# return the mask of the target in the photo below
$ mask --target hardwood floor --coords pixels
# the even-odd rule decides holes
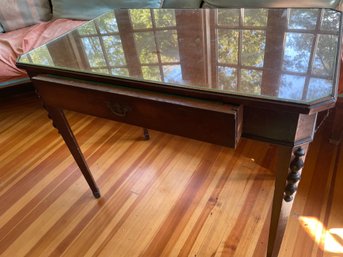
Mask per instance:
[[[273,188],[273,170],[277,148],[269,144],[243,139],[235,150],[152,131],[150,141],[143,140],[143,129],[67,111],[68,119],[102,193],[101,200],[95,200],[85,181],[59,135],[50,122],[45,111],[29,92],[18,97],[0,97],[0,256],[155,256],[249,256],[259,257],[265,254],[268,224]],[[310,147],[303,179],[290,218],[280,256],[343,256],[343,216],[342,212],[343,158],[342,146],[328,143],[329,126],[322,126],[316,140]]]

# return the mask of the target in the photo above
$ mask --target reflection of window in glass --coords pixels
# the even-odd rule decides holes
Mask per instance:
[[[339,29],[340,17],[339,13],[335,11],[327,9],[323,11],[324,12],[321,24],[321,29],[323,30],[332,31],[336,31]]]
[[[241,72],[241,80],[240,91],[244,93],[254,94],[257,95],[261,94],[262,73],[262,71],[252,70],[242,69]]]
[[[91,70],[98,73],[107,74],[111,74],[119,76],[128,76],[128,70],[120,36],[116,20],[113,11],[102,16],[95,21],[91,21],[81,27],[77,30],[86,56]]]
[[[218,66],[218,85],[219,85],[221,89],[228,90],[236,90],[237,88],[237,71],[235,68]]]
[[[240,9],[231,9],[223,10],[219,9],[218,11],[217,18],[217,24],[220,25],[224,25],[230,27],[237,27],[239,26],[240,14]]]
[[[218,41],[217,39],[218,48],[217,46],[218,62],[220,63],[233,64],[237,64],[238,62],[238,41],[239,33],[237,30],[219,29],[217,31],[217,35]]]
[[[313,34],[305,33],[295,33],[286,33],[286,37],[285,50],[283,68],[284,70],[298,72],[306,72],[309,64],[314,35]]]
[[[160,70],[158,66],[142,66],[142,68],[143,78],[156,81],[160,81],[162,80],[161,77]]]
[[[267,24],[267,16],[268,18],[267,10],[265,9],[244,9],[244,24],[245,26],[260,27],[265,27]]]
[[[150,10],[146,9],[134,9],[129,11],[130,15],[130,18],[132,23],[133,29],[143,29],[152,28],[151,14]]]
[[[303,96],[304,85],[305,83],[305,78],[304,76],[286,75],[282,75],[281,77],[281,81],[279,91],[279,97],[281,98],[295,100],[301,100]]]
[[[159,47],[159,52],[161,56],[161,60],[163,64],[164,63],[179,62],[180,58],[179,55],[177,34],[176,30],[164,30],[162,31],[158,31],[156,32],[156,36]]]
[[[97,34],[97,33],[94,22],[89,22],[87,23],[82,26],[77,30],[80,35],[88,35]]]
[[[158,56],[157,56],[155,40],[153,32],[137,32],[134,34],[136,45],[136,46],[141,64],[157,63],[158,61]]]
[[[157,9],[159,10],[154,10],[154,14],[156,25],[156,27],[162,27],[160,28],[171,27],[176,26],[175,11],[170,9]]]
[[[316,99],[328,96],[329,95],[332,93],[332,85],[333,81],[331,80],[322,79],[316,78],[311,78],[309,83],[308,90],[307,94],[306,99]]]
[[[302,9],[290,9],[289,14],[288,32],[285,37],[285,47],[283,61],[283,66],[282,70],[284,75],[282,87],[279,92],[280,97],[290,98],[287,93],[290,89],[295,90],[295,96],[300,97],[300,89],[303,90],[301,97],[296,99],[309,101],[328,96],[332,94],[334,85],[333,82],[334,70],[338,45],[338,37],[340,14],[332,10]],[[297,77],[306,78],[306,80],[296,80],[290,75],[299,75]],[[296,82],[301,84],[296,88],[295,86]]]
[[[213,83],[221,89],[226,90],[231,90],[243,93],[252,94],[261,94],[262,70],[259,68],[263,67],[266,37],[265,31],[267,23],[268,13],[266,9],[235,9],[231,10],[217,10],[216,36],[217,72],[217,83]]]
[[[131,24],[132,22],[135,43],[138,54],[138,58],[140,62],[142,71],[143,78],[149,80],[161,81],[173,83],[174,82],[182,81],[182,74],[180,62],[178,40],[176,26],[175,11],[167,9],[163,10],[159,9],[160,10],[130,10]]]
[[[317,75],[333,77],[335,63],[332,57],[336,55],[338,40],[338,36],[334,35],[319,35],[319,37],[317,49],[315,54],[312,72]]]
[[[266,37],[265,35],[265,31],[257,30],[244,30],[243,32],[242,47],[242,54],[241,59],[243,65],[250,66],[262,67],[263,65],[264,56],[265,44]]]
[[[106,66],[105,58],[102,50],[101,47],[100,41],[98,37],[85,37],[81,39],[87,56],[90,67],[95,67]]]
[[[54,63],[52,59],[49,51],[47,47],[47,46],[44,45],[36,49],[36,50],[21,57],[20,61],[23,62],[35,63],[38,64],[50,66],[54,66]]]
[[[290,12],[289,19],[289,23],[288,27],[291,29],[305,29],[314,30],[316,27],[318,18],[319,10],[315,9],[291,9]]]
[[[164,65],[163,67],[164,81],[166,82],[175,83],[182,82],[182,74],[181,65]]]
[[[111,74],[119,76],[129,76],[128,69],[126,68],[114,68],[112,69],[111,70]]]
[[[103,36],[103,40],[106,52],[107,53],[110,66],[126,65],[125,64],[125,59],[124,52],[122,47],[121,40],[119,35],[115,35],[113,36]]]

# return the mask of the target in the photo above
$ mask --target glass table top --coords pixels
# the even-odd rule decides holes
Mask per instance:
[[[18,64],[22,66],[48,67],[61,70],[144,81],[165,85],[217,92],[225,94],[240,95],[294,102],[307,103],[334,96],[336,88],[337,65],[339,57],[341,13],[328,9],[210,9],[184,10],[162,9],[122,9],[112,11],[84,24],[77,29],[23,55],[18,60]]]

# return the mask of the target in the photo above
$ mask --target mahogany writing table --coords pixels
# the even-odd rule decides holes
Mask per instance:
[[[27,70],[39,95],[54,125],[58,129],[97,199],[100,193],[64,115],[63,109],[71,110],[226,146],[236,147],[241,136],[269,142],[278,145],[278,164],[272,208],[271,224],[269,233],[268,256],[277,256],[292,202],[299,182],[308,144],[312,141],[315,133],[318,113],[332,108],[336,100],[340,50],[341,13],[327,9],[210,9],[188,10],[156,9],[128,9],[109,12],[52,41],[21,56],[16,65]],[[144,128],[144,133],[147,138],[149,133]]]

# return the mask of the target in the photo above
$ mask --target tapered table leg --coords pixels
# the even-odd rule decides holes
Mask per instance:
[[[44,106],[49,113],[49,117],[53,122],[53,126],[58,130],[65,142],[74,158],[87,182],[90,187],[95,198],[100,198],[100,192],[96,184],[87,164],[82,153],[78,144],[73,134],[66,118],[62,110],[54,107],[48,106]]]
[[[285,230],[299,181],[301,177],[301,172],[304,165],[305,153],[308,147],[308,144],[296,147],[295,148],[282,146],[278,147],[278,156],[276,170],[275,190],[274,193],[272,207],[271,223],[270,225],[268,246],[267,255],[269,257],[277,257],[280,249],[282,240]]]

